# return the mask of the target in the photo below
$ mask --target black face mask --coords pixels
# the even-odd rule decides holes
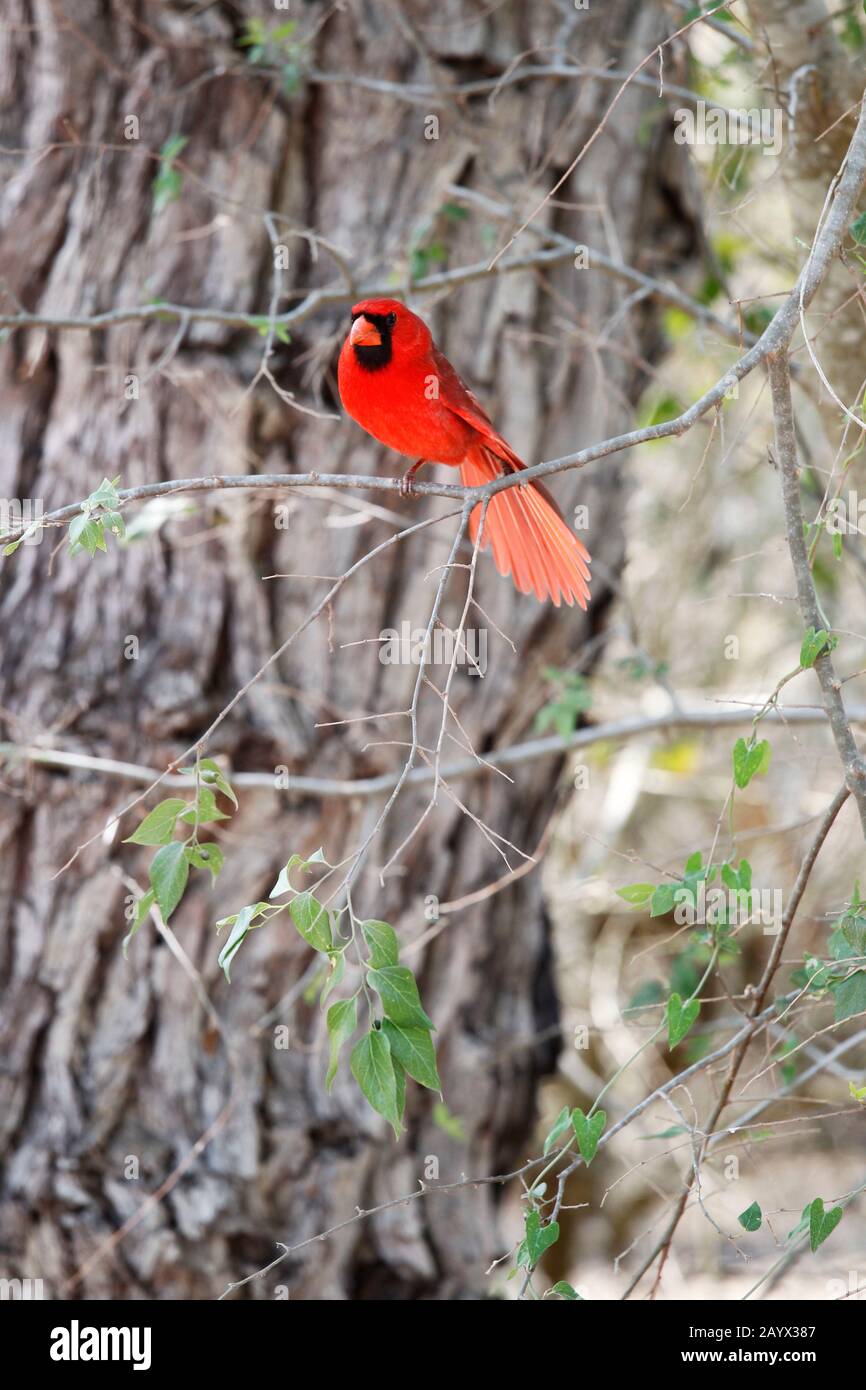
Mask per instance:
[[[356,361],[364,370],[371,371],[380,370],[389,364],[392,359],[392,339],[393,315],[384,315],[367,312],[353,316],[354,323],[360,316],[375,326],[380,333],[381,343],[374,345],[353,344]]]

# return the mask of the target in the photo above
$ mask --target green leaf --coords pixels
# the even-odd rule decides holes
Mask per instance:
[[[789,1241],[806,1231],[809,1227],[810,1211],[810,1204],[807,1204],[804,1208],[800,1219],[796,1226],[791,1229],[788,1234],[787,1239]]]
[[[831,637],[826,629],[815,630],[813,627],[809,627],[804,636],[800,653],[800,665],[804,670],[813,667],[816,660],[822,653],[832,651],[838,643],[836,639]]]
[[[198,809],[197,824],[204,824],[228,819],[227,815],[218,809],[214,791],[206,786],[200,786],[198,792],[196,803],[183,813],[179,818],[186,824],[196,824],[196,804]]]
[[[68,535],[71,554],[79,554],[83,549],[92,559],[97,551],[107,552],[102,520],[93,518],[88,514],[83,512],[70,523]]]
[[[760,1205],[755,1201],[738,1216],[738,1220],[745,1230],[749,1232],[757,1231],[761,1226],[763,1218]]]
[[[374,1029],[355,1045],[351,1055],[350,1064],[352,1072],[369,1104],[390,1123],[397,1138],[401,1132],[400,1113],[396,1076],[387,1038],[382,1031]]]
[[[607,1118],[605,1110],[598,1110],[591,1117],[587,1117],[581,1109],[577,1108],[572,1111],[571,1120],[577,1139],[580,1153],[588,1167],[596,1153],[601,1135],[605,1127]]]
[[[738,869],[732,863],[726,863],[721,866],[721,877],[724,884],[729,890],[750,892],[752,882],[752,871],[748,860],[742,859]]]
[[[666,915],[672,911],[676,905],[676,893],[681,884],[666,883],[657,886],[652,894],[650,916],[655,917]]]
[[[441,1094],[441,1083],[437,1069],[435,1050],[429,1030],[423,1027],[399,1027],[386,1017],[382,1024],[382,1030],[388,1038],[392,1057],[399,1061],[406,1072],[422,1085]]]
[[[126,959],[129,945],[140,926],[148,914],[155,901],[155,895],[152,888],[140,896],[136,904],[134,918],[130,929],[122,943],[122,951],[124,959]]]
[[[306,891],[296,895],[290,904],[289,910],[296,928],[305,940],[317,951],[326,952],[333,947],[333,939],[330,915],[323,905],[318,901],[312,893]]]
[[[671,1050],[681,1042],[691,1029],[700,1012],[700,1003],[699,999],[693,999],[684,1004],[681,996],[677,993],[673,993],[669,998],[667,1007],[668,1041]]]
[[[234,926],[245,912],[250,911],[254,916],[263,915],[268,912],[274,915],[282,909],[274,909],[271,903],[260,901],[249,908],[245,907],[237,913],[228,915],[216,921],[216,928],[218,932],[227,926]]]
[[[273,898],[290,891],[294,891],[291,883],[290,876],[294,868],[298,867],[307,872],[312,865],[327,864],[321,847],[308,858],[294,853],[281,871],[277,881],[268,897]]]
[[[248,18],[243,21],[246,32],[244,36],[236,41],[239,47],[262,44],[266,41],[267,33],[262,20],[257,18]]]
[[[231,925],[231,931],[218,957],[218,963],[224,971],[227,980],[230,981],[230,967],[243,941],[250,930],[265,925],[265,921],[255,921],[271,905],[261,902],[243,907],[238,913],[217,922],[217,931],[225,925]]]
[[[224,771],[213,758],[202,758],[199,763],[199,777],[201,783],[213,786],[230,800],[237,809],[238,799]],[[194,773],[195,769],[191,768],[183,771]]]
[[[154,215],[158,215],[171,203],[178,199],[182,190],[183,182],[181,174],[169,164],[164,164],[153,181],[152,187],[153,197],[153,209]]]
[[[552,724],[561,738],[568,738],[574,731],[580,716],[591,708],[592,694],[583,676],[573,672],[564,672],[553,667],[545,667],[543,673],[557,688],[557,699],[544,706],[536,716],[535,727],[538,732],[542,732]]]
[[[547,1155],[567,1133],[573,1133],[569,1106],[565,1105],[561,1110],[544,1141],[543,1155]]]
[[[584,1301],[581,1296],[576,1291],[567,1281],[559,1281],[548,1291],[548,1295],[556,1295],[565,1300],[572,1301],[576,1300],[580,1301]]]
[[[184,894],[189,874],[189,864],[185,854],[185,845],[180,841],[167,844],[158,850],[151,863],[149,871],[150,881],[164,921],[168,921]]]
[[[845,940],[850,946],[856,956],[866,956],[866,920],[858,913],[853,915],[847,914],[839,921],[839,928]]]
[[[542,1226],[540,1216],[537,1211],[530,1211],[526,1213],[525,1226],[525,1246],[529,1264],[534,1267],[542,1257],[546,1250],[559,1240],[560,1229],[557,1222],[550,1222]]]
[[[741,736],[736,742],[733,749],[733,769],[736,786],[741,789],[747,787],[754,776],[759,773],[765,773],[769,766],[771,749],[767,739],[756,743],[753,738],[748,745]]]
[[[400,1120],[402,1122],[405,1110],[406,1092],[406,1072],[404,1066],[392,1055],[392,1063],[394,1070],[396,1087],[397,1109],[397,1113]]]
[[[825,1212],[822,1198],[816,1197],[808,1206],[810,1241],[811,1250],[813,1254],[823,1242],[829,1237],[838,1225],[844,1213],[841,1205]]]
[[[180,134],[176,134],[168,139],[163,145],[160,151],[160,158],[165,162],[170,163],[180,155],[188,143],[189,137]]]
[[[434,1104],[432,1116],[434,1124],[451,1138],[460,1143],[466,1143],[466,1136],[463,1118],[451,1114],[444,1102],[438,1101]],[[866,1087],[863,1092],[866,1094]]]
[[[120,504],[120,500],[116,485],[119,479],[113,482],[104,477],[102,481],[96,490],[89,495],[84,505],[87,510],[94,510],[101,507],[113,512]]]
[[[210,871],[213,881],[215,881],[224,864],[224,856],[221,847],[212,841],[199,845],[186,845],[186,851],[187,859],[191,866],[201,869],[206,869]]]
[[[380,996],[385,1014],[400,1027],[415,1026],[432,1029],[434,1025],[422,1008],[415,976],[407,967],[393,965],[368,971],[368,983]]]
[[[355,1031],[357,1024],[357,997],[335,1003],[328,1009],[326,1017],[330,1046],[330,1060],[325,1082],[326,1091],[330,1092],[337,1070],[340,1049]]]
[[[623,887],[616,890],[618,896],[628,903],[635,905],[643,905],[651,898],[656,890],[655,885],[648,883],[634,883]]]
[[[866,246],[866,212],[863,212],[850,227],[850,232],[854,240],[857,244]],[[864,0],[864,10],[866,10],[866,0]]]
[[[123,842],[154,846],[168,844],[172,837],[177,817],[185,808],[187,804],[182,798],[169,798],[160,802],[140,823],[132,835]]]
[[[642,1141],[646,1141],[658,1139],[666,1139],[677,1136],[681,1134],[690,1133],[686,1125],[674,1125],[663,1131],[644,1136],[637,1136]]]
[[[345,972],[345,955],[343,950],[335,951],[328,952],[328,974],[319,999],[320,1007],[323,1007],[332,991],[341,983]]]
[[[866,971],[861,970],[830,986],[835,1000],[834,1022],[838,1023],[866,1011]]]
[[[370,966],[375,969],[398,965],[399,945],[396,934],[390,925],[382,921],[368,920],[361,924],[362,931],[370,953]]]

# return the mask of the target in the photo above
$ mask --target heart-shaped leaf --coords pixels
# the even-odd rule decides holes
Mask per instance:
[[[599,1109],[592,1117],[587,1117],[581,1109],[575,1108],[571,1117],[580,1153],[588,1167],[596,1153],[601,1135],[605,1127],[607,1115],[605,1111]]]
[[[757,1231],[761,1226],[763,1217],[760,1205],[755,1201],[738,1216],[738,1220],[745,1230],[749,1232]]]
[[[669,999],[667,1009],[668,1039],[671,1050],[681,1042],[691,1029],[700,1012],[700,1002],[696,998],[684,1003],[679,993],[673,993]]]
[[[733,769],[736,786],[741,789],[747,787],[755,774],[766,772],[769,766],[771,749],[768,740],[747,743],[741,736],[736,742],[733,749]]]
[[[571,1116],[568,1106],[564,1106],[547,1135],[544,1142],[543,1153],[545,1157],[564,1135],[572,1132]]]
[[[531,1210],[526,1216],[525,1244],[529,1262],[532,1266],[536,1265],[546,1250],[558,1240],[560,1232],[558,1222],[551,1222],[542,1226],[539,1213]]]
[[[804,636],[801,647],[800,658],[800,664],[803,669],[808,669],[812,667],[819,656],[825,651],[832,651],[837,644],[836,639],[831,638],[827,630],[822,628],[816,631],[813,627],[809,627]]]
[[[825,1212],[823,1200],[817,1196],[808,1207],[811,1251],[815,1252],[822,1243],[830,1236],[841,1220],[844,1213],[842,1207],[837,1207]]]

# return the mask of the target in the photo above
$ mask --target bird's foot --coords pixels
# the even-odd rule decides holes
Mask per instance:
[[[428,461],[424,459],[419,459],[401,476],[399,487],[399,492],[401,497],[407,498],[413,495],[413,488],[414,478],[420,468],[424,466]]]

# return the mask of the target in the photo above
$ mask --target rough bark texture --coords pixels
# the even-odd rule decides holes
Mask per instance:
[[[298,1242],[363,1207],[413,1189],[435,1156],[441,1181],[502,1169],[525,1155],[537,1082],[552,1050],[532,1040],[557,1022],[548,934],[537,873],[459,914],[413,958],[438,1034],[447,1105],[465,1123],[465,1144],[435,1127],[431,1094],[411,1088],[407,1134],[397,1146],[343,1073],[326,1097],[324,1032],[318,1005],[297,989],[312,955],[287,924],[252,935],[227,986],[217,967],[216,918],[264,895],[287,856],[323,845],[333,863],[356,848],[380,804],[302,799],[288,791],[250,793],[219,835],[228,860],[215,892],[196,880],[171,923],[220,1016],[215,1030],[187,974],[148,923],[123,961],[125,874],[144,884],[149,853],[121,844],[136,816],[54,879],[55,870],[130,798],[130,787],[95,775],[5,766],[2,816],[3,972],[0,1117],[6,1159],[0,1202],[2,1274],[44,1278],[50,1296],[206,1298],[271,1258],[275,1241]],[[86,313],[153,298],[266,313],[272,260],[261,214],[271,208],[343,246],[362,274],[405,270],[407,247],[444,239],[452,267],[488,250],[479,216],[443,225],[444,184],[456,178],[526,208],[567,165],[608,104],[611,85],[533,81],[439,113],[439,140],[424,140],[424,109],[342,84],[304,82],[287,98],[255,74],[212,75],[220,64],[239,64],[239,8],[11,0],[0,36],[2,146],[30,152],[6,157],[1,277],[28,310]],[[192,742],[318,598],[322,583],[263,574],[337,575],[394,528],[379,509],[359,518],[340,497],[291,495],[289,529],[275,527],[272,501],[215,498],[158,535],[88,560],[53,551],[56,532],[4,562],[0,579],[3,737],[162,765]],[[263,340],[216,324],[194,327],[165,369],[147,376],[175,333],[172,324],[129,325],[103,332],[19,333],[2,351],[0,493],[57,505],[86,495],[106,475],[130,484],[209,471],[395,471],[399,465],[346,421],[328,423],[289,411],[264,383],[248,394]],[[242,703],[209,749],[235,766],[352,777],[401,766],[405,720],[317,729],[317,723],[407,707],[416,668],[378,662],[380,630],[424,623],[453,522],[376,559]],[[627,353],[598,342],[624,291],[599,274],[563,268],[492,279],[420,308],[509,439],[530,460],[558,455],[626,424],[653,329]],[[302,1253],[240,1296],[320,1298],[485,1297],[485,1265],[501,1251],[493,1187],[395,1208]],[[478,598],[518,653],[490,628],[487,679],[458,673],[453,704],[479,753],[526,735],[544,695],[543,666],[570,666],[602,617],[622,549],[617,461],[559,481],[561,504],[587,503],[598,578],[590,618],[521,598],[482,561]],[[605,244],[641,267],[665,274],[691,247],[691,229],[676,210],[672,141],[634,136],[652,93],[628,92],[590,156],[539,220],[582,242]],[[507,3],[456,29],[476,8],[417,2],[410,8],[441,83],[504,71],[518,53],[566,39],[587,63],[629,66],[658,40],[659,15],[637,0],[611,0],[588,11]],[[371,873],[356,892],[359,912],[391,920],[407,943],[427,929],[423,899],[453,900],[498,878],[504,863],[460,808],[443,795],[382,892]],[[364,3],[331,14],[311,3],[301,17],[317,70],[429,82],[431,68],[392,6]],[[495,832],[531,852],[549,815],[560,769],[548,761],[454,788]],[[280,383],[330,405],[334,347],[345,327],[345,308],[314,316],[275,361]],[[175,132],[188,135],[181,198],[153,215],[154,152]],[[203,1151],[129,1235],[91,1259],[222,1116]],[[326,252],[293,237],[287,287],[329,282],[337,273]],[[407,795],[371,857],[383,865],[426,804],[422,793]],[[458,619],[464,582],[453,582],[444,617]],[[427,690],[423,731],[429,738],[441,706]],[[275,1047],[274,1023],[289,1024],[291,1047]],[[407,519],[424,505],[395,501],[390,511]],[[128,114],[140,120],[139,142],[123,138]],[[141,378],[140,399],[123,395],[128,374]]]
[[[852,135],[863,90],[863,52],[844,46],[839,25],[830,24],[830,15],[838,9],[822,0],[749,0],[750,16],[773,56],[764,77],[766,99],[786,114],[783,171],[790,214],[792,266],[800,263],[803,245],[812,245],[833,173],[840,167]],[[818,312],[833,325],[833,332],[822,333],[813,347],[836,395],[852,409],[864,390],[863,341],[863,308],[859,266],[841,261],[832,268],[822,289],[820,308],[811,324],[813,333],[819,324]],[[827,422],[838,419],[838,408],[825,388],[819,391]]]

